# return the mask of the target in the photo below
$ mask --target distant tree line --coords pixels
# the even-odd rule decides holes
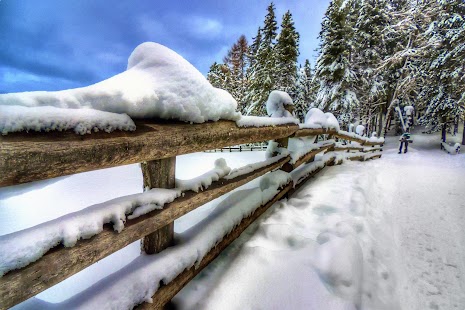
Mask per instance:
[[[376,132],[380,135],[385,133],[394,115],[394,109],[399,106],[413,105],[417,111],[422,111],[419,122],[432,131],[444,129],[464,119],[465,101],[465,1],[458,0],[332,0],[329,5],[322,22],[316,67],[312,69],[308,60],[302,65],[298,65],[299,47],[299,35],[295,28],[291,13],[287,11],[282,18],[281,27],[277,27],[274,3],[268,6],[263,26],[259,30],[249,46],[246,37],[242,35],[229,51],[221,64],[216,63],[211,66],[208,78],[213,85],[227,90],[235,97],[243,114],[265,115],[264,104],[271,90],[281,90],[289,93],[296,104],[296,115],[302,120],[310,106],[334,113],[343,125],[356,121],[366,126],[368,132]]]
[[[282,17],[281,27],[278,27],[275,12],[275,7],[272,2],[268,7],[263,26],[258,28],[257,34],[249,45],[245,36],[241,36],[233,45],[224,58],[222,63],[213,63],[206,78],[215,86],[229,91],[237,101],[241,113],[251,115],[266,115],[264,104],[272,90],[282,90],[290,94],[294,101],[296,115],[303,120],[306,112],[313,101],[316,93],[312,70],[308,59],[303,65],[298,65],[299,47],[299,34],[295,28],[292,14],[288,10]]]

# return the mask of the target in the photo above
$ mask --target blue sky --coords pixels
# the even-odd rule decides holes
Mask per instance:
[[[221,61],[227,50],[243,33],[250,42],[263,22],[269,0],[188,0],[184,1],[148,0],[0,0],[0,93],[40,90],[57,90],[84,86],[95,83],[125,70],[130,53],[139,44],[146,41],[154,41],[165,45],[179,53],[204,74],[208,72],[209,66],[215,61]],[[323,15],[330,0],[290,1],[274,1],[279,24],[285,11],[289,9],[293,15],[296,27],[301,36],[300,53],[300,60],[307,58],[313,60],[318,43],[317,37]]]

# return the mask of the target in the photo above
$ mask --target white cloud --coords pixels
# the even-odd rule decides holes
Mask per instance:
[[[155,38],[159,37],[166,32],[165,26],[160,22],[157,20],[146,15],[144,15],[139,17],[138,22],[138,26],[143,34],[149,38]]]
[[[189,33],[197,37],[202,37],[207,36],[210,38],[217,37],[222,33],[223,27],[222,23],[219,21],[211,18],[198,16],[194,16],[187,20],[186,27]]]

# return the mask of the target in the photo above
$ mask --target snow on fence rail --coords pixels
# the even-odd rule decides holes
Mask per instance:
[[[144,186],[151,188],[173,188],[175,156],[183,154],[266,140],[276,140],[282,149],[287,147],[288,139],[320,135],[340,141],[331,140],[316,144],[309,137],[299,141],[307,144],[303,148],[272,157],[265,161],[230,172],[225,164],[220,163],[215,171],[208,174],[208,180],[194,180],[195,187],[165,190],[169,198],[151,197],[157,190],[147,192],[136,197],[122,197],[81,211],[32,228],[0,237],[0,309],[9,308],[43,291],[137,240],[141,239],[146,253],[151,254],[159,252],[172,245],[173,224],[174,220],[252,180],[278,169],[280,173],[263,179],[260,186],[246,200],[248,205],[234,205],[229,208],[234,214],[235,221],[222,220],[221,215],[210,223],[218,232],[213,238],[201,239],[203,235],[211,235],[211,231],[198,233],[190,243],[170,247],[163,258],[172,255],[177,261],[174,267],[164,268],[148,255],[133,263],[141,269],[134,273],[128,271],[132,263],[113,275],[111,281],[101,280],[93,298],[86,297],[76,305],[76,300],[62,303],[64,308],[105,308],[105,297],[97,294],[111,294],[112,300],[107,302],[109,307],[130,308],[139,304],[143,308],[160,308],[170,300],[180,289],[206,266],[250,224],[275,202],[293,191],[325,166],[343,163],[343,159],[362,160],[381,157],[383,140],[375,140],[340,131],[322,128],[300,128],[296,123],[256,127],[239,127],[233,120],[198,124],[138,121],[135,132],[96,133],[80,137],[71,132],[19,133],[0,137],[0,186],[6,186],[132,163],[142,163]],[[132,283],[125,280],[137,274],[151,274],[140,283]],[[91,227],[83,226],[76,218],[84,219],[91,214],[93,218]],[[30,241],[35,235],[41,237],[40,246]],[[67,223],[69,231],[60,235],[62,223]],[[357,142],[357,144],[342,144],[341,140]],[[119,294],[123,289],[134,294]]]

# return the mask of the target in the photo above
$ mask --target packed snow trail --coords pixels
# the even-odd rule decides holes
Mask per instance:
[[[461,154],[455,156],[439,150],[439,136],[429,136],[413,135],[414,143],[407,154],[398,154],[389,150],[380,172],[391,181],[389,188],[393,199],[390,211],[393,217],[394,229],[394,236],[401,261],[398,272],[398,282],[402,309],[465,309],[465,237],[464,233],[465,205],[465,184],[463,180],[465,173],[465,156]]]
[[[430,309],[465,309],[465,237],[464,233],[465,201],[465,185],[461,181],[465,173],[465,155],[450,155],[439,149],[439,137],[413,134],[414,141],[407,154],[397,154],[398,143],[396,137],[388,140],[381,160],[348,163],[326,169],[309,182],[291,198],[275,205],[217,260],[183,290],[175,299],[180,307],[186,309],[245,309],[362,309],[366,310],[391,309],[417,310]]]

